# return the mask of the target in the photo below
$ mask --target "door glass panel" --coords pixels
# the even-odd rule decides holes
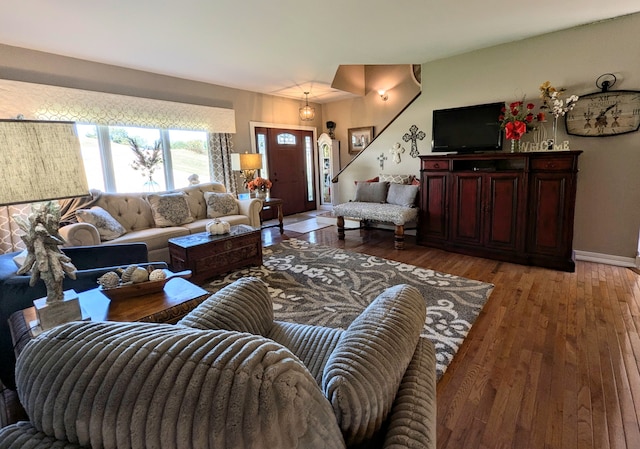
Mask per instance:
[[[315,196],[314,185],[313,155],[313,151],[312,140],[310,136],[305,136],[304,140],[305,142],[305,162],[306,172],[307,194],[307,201],[314,201]]]
[[[296,145],[296,136],[292,134],[288,133],[282,133],[277,135],[277,143],[281,145]]]
[[[158,163],[152,166],[149,164],[156,142],[160,141],[160,133],[158,129],[152,129],[132,127],[110,127],[110,138],[112,158],[114,169],[115,184],[118,192],[162,191],[166,189],[163,162]],[[141,156],[137,156],[132,149],[128,138],[135,139],[141,151]]]
[[[169,130],[171,161],[173,176],[174,188],[180,188],[185,187],[191,184],[210,182],[207,142],[207,132],[197,131]]]
[[[105,191],[105,183],[103,171],[103,167],[97,133],[97,129],[95,125],[86,125],[76,124],[76,128],[81,147],[81,152],[89,188]]]

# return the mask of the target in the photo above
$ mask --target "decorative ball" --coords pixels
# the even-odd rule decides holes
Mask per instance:
[[[214,220],[206,224],[206,231],[211,235],[217,235],[224,234],[230,232],[230,224],[225,221],[217,219]]]
[[[122,275],[121,275],[123,284],[124,283],[128,283],[132,281],[132,275],[134,271],[138,268],[138,265],[133,264],[128,266],[122,271]]]
[[[149,281],[155,281],[162,280],[166,279],[166,274],[164,270],[160,269],[154,269],[149,275]]]
[[[131,282],[135,283],[139,283],[148,281],[149,279],[149,275],[148,271],[144,268],[140,267],[138,267],[132,272],[131,277]]]
[[[104,274],[97,279],[97,283],[106,289],[114,288],[118,286],[120,282],[120,278],[116,272],[111,271]]]

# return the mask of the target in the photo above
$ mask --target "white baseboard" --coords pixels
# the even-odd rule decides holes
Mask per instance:
[[[575,253],[576,260],[599,263],[623,267],[636,268],[640,268],[638,264],[640,261],[640,257],[636,258],[626,257],[597,253],[576,250]]]

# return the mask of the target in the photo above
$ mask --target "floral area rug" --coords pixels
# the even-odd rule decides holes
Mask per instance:
[[[346,328],[363,309],[388,287],[399,284],[409,284],[419,289],[427,302],[427,315],[423,334],[435,344],[437,359],[437,378],[441,377],[466,336],[493,289],[493,285],[373,256],[318,245],[295,239],[291,239],[263,250],[263,266],[241,269],[203,286],[213,293],[243,276],[256,276],[266,282],[273,300],[275,318],[279,320],[333,327]]]

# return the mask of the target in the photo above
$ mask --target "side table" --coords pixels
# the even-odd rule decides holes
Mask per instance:
[[[263,203],[263,209],[270,209],[275,207],[277,211],[278,218],[279,224],[275,225],[270,225],[264,226],[261,228],[279,227],[280,234],[284,234],[283,221],[283,209],[282,211],[283,204],[283,200],[276,198],[268,198],[261,200]]]
[[[208,297],[211,293],[183,278],[174,278],[166,283],[163,290],[159,292],[120,300],[110,300],[102,293],[97,288],[78,293],[81,306],[93,321],[116,321],[125,322],[136,321],[166,323],[174,324]],[[8,320],[16,358],[32,336],[32,324],[36,319],[36,314],[34,306],[13,313]]]

